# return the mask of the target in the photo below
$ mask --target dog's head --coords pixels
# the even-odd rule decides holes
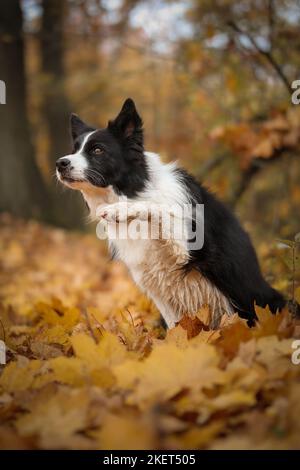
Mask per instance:
[[[137,112],[134,102],[129,98],[125,102],[117,117],[109,122],[107,127],[103,129],[96,129],[86,124],[74,113],[71,117],[71,131],[73,143],[73,153],[60,158],[56,161],[56,171],[58,179],[67,186],[73,189],[85,190],[95,188],[105,188],[111,185],[117,193],[131,197],[144,188],[148,178],[147,164],[144,157],[142,120]]]

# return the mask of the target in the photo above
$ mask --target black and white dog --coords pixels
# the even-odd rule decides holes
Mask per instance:
[[[169,328],[174,326],[184,314],[194,315],[203,306],[208,306],[211,314],[211,326],[216,328],[223,313],[230,314],[236,312],[248,321],[249,327],[256,321],[255,304],[263,307],[268,305],[273,313],[283,308],[286,302],[282,295],[271,287],[262,276],[254,249],[248,236],[232,213],[183,169],[178,168],[175,163],[163,164],[158,155],[144,151],[143,124],[133,101],[127,98],[117,117],[104,129],[96,129],[86,124],[73,114],[71,118],[71,127],[74,149],[72,154],[59,158],[56,163],[58,179],[70,188],[81,191],[92,216],[108,224],[114,222],[121,224],[133,219],[139,219],[150,207],[163,207],[203,204],[205,209],[204,244],[201,249],[191,249],[187,239],[142,239],[138,240],[124,239],[110,240],[110,244],[117,255],[127,266],[135,282],[154,301]],[[122,205],[127,200],[126,218],[122,216]]]

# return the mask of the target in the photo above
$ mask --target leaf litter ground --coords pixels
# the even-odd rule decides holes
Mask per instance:
[[[184,318],[179,326],[165,333],[159,322],[159,314],[151,302],[141,295],[130,279],[123,266],[108,259],[105,246],[92,235],[78,235],[47,227],[34,222],[23,222],[3,215],[0,230],[0,306],[1,312],[0,337],[7,347],[7,364],[0,366],[0,448],[45,449],[232,449],[300,448],[300,365],[294,365],[291,360],[293,341],[300,337],[300,323],[286,311],[274,317],[267,309],[256,309],[260,322],[256,328],[250,329],[236,316],[229,322],[224,319],[221,330],[209,331],[206,325],[208,316],[205,307],[195,319]]]

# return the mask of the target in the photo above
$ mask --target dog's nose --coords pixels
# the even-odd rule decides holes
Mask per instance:
[[[56,161],[56,168],[60,171],[65,170],[70,164],[71,163],[69,159],[67,158],[61,158]]]

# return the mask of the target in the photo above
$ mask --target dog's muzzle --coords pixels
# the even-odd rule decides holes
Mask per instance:
[[[72,170],[74,169],[69,158],[63,157],[59,159],[58,159],[56,163],[56,169],[60,179],[65,182],[69,182],[70,183],[74,181],[76,181],[75,180],[72,175]]]
[[[61,158],[56,161],[56,168],[61,175],[62,176],[67,173],[71,170],[71,161],[67,158]]]

